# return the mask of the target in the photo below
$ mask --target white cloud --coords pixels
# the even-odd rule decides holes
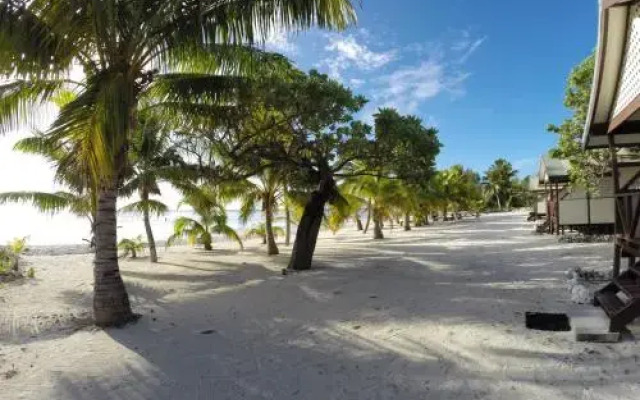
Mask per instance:
[[[363,79],[355,78],[353,78],[349,80],[349,86],[350,86],[355,89],[356,89],[362,86],[366,81]]]
[[[443,93],[448,93],[455,97],[464,95],[465,91],[463,84],[470,75],[469,73],[452,71],[443,60],[433,57],[415,66],[406,66],[378,79],[382,86],[381,90],[376,95],[376,99],[386,106],[392,106],[404,112],[413,113],[422,102],[433,98]]]
[[[293,55],[297,54],[298,50],[297,46],[291,39],[290,33],[287,33],[285,30],[279,29],[271,32],[267,37],[265,44],[265,46],[268,50],[285,54],[286,55]]]
[[[340,36],[342,35],[329,35],[329,42],[325,47],[326,51],[332,53],[319,64],[328,66],[330,75],[335,78],[340,79],[343,71],[354,67],[361,70],[367,71],[371,71],[382,67],[396,59],[396,51],[392,50],[381,52],[372,51],[366,44],[359,42],[354,35]]]
[[[457,58],[456,62],[460,64],[467,62],[470,57],[477,51],[486,40],[487,38],[486,36],[478,38],[473,38],[468,31],[462,31],[461,36],[458,40],[455,41],[451,47],[452,52],[456,54],[458,58]]]

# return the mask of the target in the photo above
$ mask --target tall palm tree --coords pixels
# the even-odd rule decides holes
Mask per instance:
[[[179,205],[188,205],[199,218],[179,217],[174,224],[174,233],[167,241],[168,246],[172,245],[178,238],[185,237],[190,245],[194,245],[198,243],[202,244],[207,251],[212,250],[212,242],[214,234],[219,234],[237,242],[242,250],[243,245],[239,235],[235,230],[228,225],[228,220],[220,194],[210,186],[203,185],[201,186],[193,186],[186,190],[184,198]]]
[[[485,194],[489,199],[494,198],[499,210],[502,211],[505,204],[512,195],[513,180],[517,175],[518,171],[513,169],[513,165],[506,160],[501,158],[493,163],[486,172],[485,184],[486,190]]]
[[[165,204],[150,197],[152,195],[161,195],[159,183],[161,181],[178,184],[190,178],[190,169],[175,148],[170,146],[168,133],[162,132],[157,121],[146,120],[140,126],[131,140],[130,155],[130,167],[126,175],[124,183],[119,192],[120,196],[129,196],[137,192],[140,199],[120,209],[125,212],[133,212],[142,214],[149,248],[150,261],[154,263],[158,261],[156,247],[150,220],[151,214],[161,215],[167,212],[168,208]]]
[[[382,229],[384,220],[390,218],[394,212],[397,212],[400,208],[401,181],[398,180],[365,175],[349,179],[344,184],[344,190],[348,193],[359,197],[363,202],[367,202],[370,214],[374,224],[373,239],[383,239],[384,235]]]
[[[261,41],[276,27],[301,29],[316,25],[329,28],[343,28],[356,19],[350,0],[227,0],[176,1],[172,0],[126,1],[122,0],[92,0],[81,2],[62,0],[5,0],[0,3],[0,79],[10,80],[0,86],[0,133],[39,120],[41,109],[58,91],[71,89],[78,96],[62,107],[46,134],[59,139],[72,139],[81,144],[78,155],[87,161],[97,182],[96,249],[94,264],[94,318],[99,326],[121,325],[136,318],[132,311],[126,289],[119,273],[116,233],[116,202],[126,164],[130,137],[136,126],[138,105],[152,97],[159,98],[163,109],[185,112],[185,99],[199,99],[196,116],[214,112],[213,104],[227,103],[236,92],[239,74],[246,73],[246,59],[255,61],[257,52],[242,45]],[[82,70],[82,78],[75,78],[77,70]]]
[[[226,188],[227,195],[240,200],[240,219],[245,225],[259,206],[264,215],[265,236],[267,247],[267,252],[270,256],[280,254],[275,239],[273,221],[274,223],[274,215],[277,210],[278,204],[283,198],[283,180],[281,175],[273,169],[269,168],[263,170],[256,176],[254,180],[248,179],[241,182],[234,182]]]

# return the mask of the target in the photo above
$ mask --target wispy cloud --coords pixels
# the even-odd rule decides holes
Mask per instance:
[[[455,98],[462,96],[466,93],[464,83],[469,77],[470,73],[453,69],[442,58],[434,56],[414,66],[403,66],[389,74],[377,79],[381,86],[373,99],[385,106],[392,106],[404,112],[412,113],[416,111],[420,104],[443,93],[447,93]]]
[[[341,78],[343,71],[354,68],[359,70],[370,71],[378,69],[388,64],[396,58],[396,51],[392,49],[391,50],[378,52],[371,49],[365,42],[361,41],[354,35],[329,35],[329,42],[324,48],[329,54],[320,64],[329,68],[330,75],[335,78]],[[367,35],[361,34],[361,36],[369,36],[368,32]]]
[[[451,47],[452,52],[456,53],[458,56],[456,62],[460,64],[467,62],[470,57],[479,49],[486,40],[486,36],[478,38],[473,38],[469,31],[461,31],[461,37],[455,41]]]

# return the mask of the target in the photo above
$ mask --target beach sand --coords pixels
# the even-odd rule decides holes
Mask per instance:
[[[121,268],[135,311],[144,315],[137,323],[121,329],[100,330],[90,325],[92,278],[91,255],[26,256],[25,262],[36,271],[36,279],[0,287],[0,399],[279,399],[636,399],[640,398],[639,344],[632,338],[616,344],[576,343],[571,332],[544,332],[525,329],[524,312],[538,311],[576,313],[592,306],[572,304],[566,286],[566,270],[575,267],[608,269],[612,254],[611,244],[559,244],[556,237],[534,235],[523,213],[491,215],[416,229],[410,232],[384,230],[388,238],[377,242],[349,227],[336,235],[324,232],[318,243],[314,271],[281,276],[290,250],[281,244],[282,256],[267,257],[258,242],[249,243],[245,252],[239,253],[230,245],[209,253],[196,249],[176,248],[160,252],[161,264],[150,264],[144,259],[122,261]]]

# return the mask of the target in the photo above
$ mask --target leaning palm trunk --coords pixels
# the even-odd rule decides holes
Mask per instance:
[[[148,193],[143,193],[141,197],[144,203],[143,212],[143,216],[148,245],[149,247],[150,260],[153,264],[158,262],[156,247],[152,229],[151,227],[150,218],[149,207],[147,203],[149,199]]]
[[[120,326],[131,321],[136,318],[131,309],[127,292],[119,271],[117,248],[117,223],[116,210],[117,190],[113,187],[101,189],[98,196],[98,205],[95,226],[96,252],[94,262],[94,293],[93,306],[95,322],[99,326]]]
[[[267,199],[266,205],[265,216],[265,227],[268,252],[268,255],[275,255],[279,254],[279,250],[276,243],[273,230],[273,208],[271,200]]]
[[[365,225],[363,232],[363,234],[366,234],[369,228],[371,220],[372,212],[372,203],[371,199],[368,200],[367,209],[367,217]]]
[[[311,268],[312,261],[319,232],[324,214],[324,208],[327,202],[334,198],[338,194],[334,178],[330,176],[322,180],[317,189],[313,191],[309,200],[305,206],[302,217],[297,229],[296,236],[288,269],[295,270],[307,270]]]
[[[411,230],[410,221],[410,217],[409,213],[405,213],[404,218],[404,224],[403,222],[404,229],[405,231],[409,231]]]

